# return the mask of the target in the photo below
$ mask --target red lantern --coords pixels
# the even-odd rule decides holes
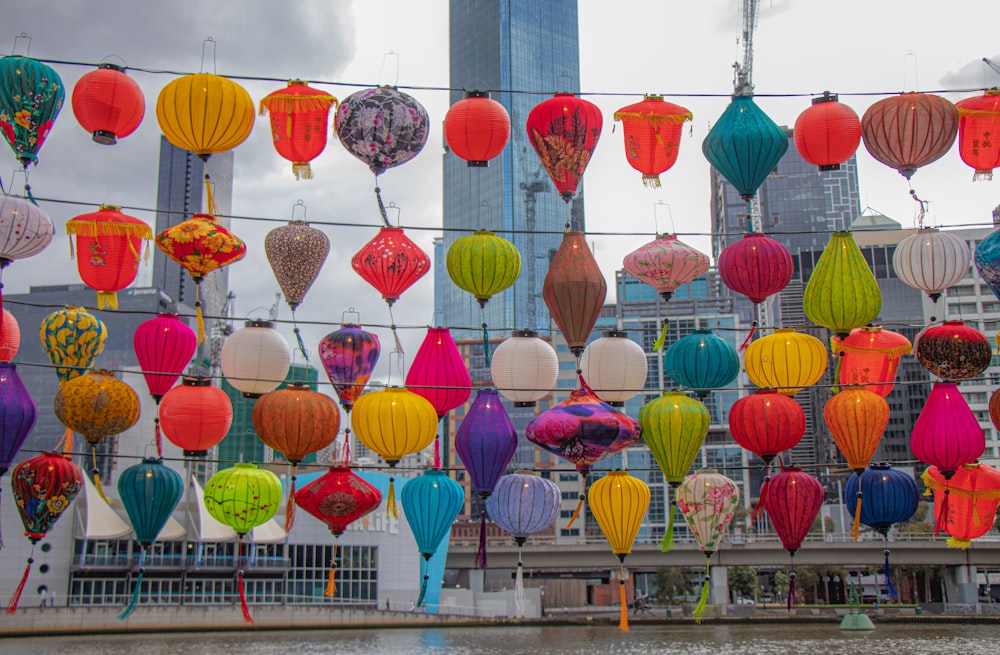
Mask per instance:
[[[270,112],[271,135],[274,145],[279,155],[292,162],[292,170],[296,179],[313,179],[309,162],[318,156],[326,147],[330,108],[338,103],[336,98],[326,92],[311,88],[304,80],[291,80],[285,89],[273,92],[260,101],[260,115]]]
[[[985,437],[976,417],[959,390],[956,382],[939,382],[934,384],[925,404],[913,426],[910,443],[914,456],[921,461],[937,467],[946,478],[950,477],[963,465],[972,463],[982,455],[985,449]]]
[[[984,95],[963,100],[956,104],[959,116],[958,136],[960,156],[964,162],[975,169],[973,180],[992,180],[992,169],[1000,166],[1000,89],[994,88],[986,91]]]
[[[793,260],[786,246],[762,233],[752,232],[722,250],[718,259],[718,270],[724,284],[735,292],[745,295],[754,303],[762,303],[769,296],[779,292],[786,287],[794,272]]]
[[[128,286],[134,281],[137,274],[143,239],[152,240],[152,230],[145,222],[120,212],[120,207],[102,205],[98,211],[77,216],[66,223],[67,235],[76,235],[77,265],[79,273],[84,283],[98,292],[98,310],[103,308],[118,309],[116,292]]]
[[[954,381],[979,377],[991,363],[992,352],[988,339],[979,331],[961,321],[946,321],[942,324],[928,327],[915,336],[915,356],[925,369],[945,381]]]
[[[812,526],[823,503],[825,494],[822,484],[814,477],[796,467],[788,467],[766,482],[760,493],[760,503],[764,508],[783,546],[793,558]],[[789,610],[794,605],[795,599],[794,570],[789,574],[788,605]]]
[[[683,124],[692,119],[692,113],[686,108],[664,101],[661,95],[646,95],[642,102],[626,106],[615,112],[614,121],[622,121],[624,135],[625,155],[630,166],[643,174],[642,179],[645,187],[660,188],[659,174],[671,168],[677,160],[681,139]]]
[[[793,132],[794,144],[800,155],[808,162],[818,166],[821,171],[839,170],[840,164],[848,160],[855,152],[860,144],[862,131],[859,118],[851,108],[839,102],[837,96],[826,92],[823,96],[812,99],[812,106],[801,113],[796,120]]]
[[[161,313],[137,326],[133,339],[134,350],[143,373],[151,396],[159,403],[164,394],[171,389],[191,360],[197,347],[197,338],[195,332],[175,314]]]
[[[490,98],[488,93],[477,91],[466,92],[465,98],[454,104],[446,113],[444,125],[444,135],[449,148],[459,158],[467,161],[467,167],[488,167],[488,161],[499,155],[508,143],[511,131],[510,117],[502,104]]]
[[[905,93],[883,99],[871,105],[861,118],[862,133],[866,149],[878,161],[899,171],[908,180],[919,167],[929,164],[944,156],[954,143],[958,131],[959,116],[956,108],[951,102],[939,96],[921,93]]]
[[[739,399],[732,405],[729,415],[729,425],[733,439],[743,448],[756,454],[767,464],[779,453],[795,447],[803,437],[806,427],[806,416],[800,405],[791,398],[780,394],[773,390],[758,390],[753,394]]]
[[[211,385],[211,378],[184,376],[181,385],[174,387],[164,394],[158,409],[158,416],[163,433],[170,442],[183,449],[184,457],[205,457],[209,449],[220,443],[230,430],[233,418],[233,409],[230,399],[222,389]]]
[[[543,285],[543,300],[572,352],[578,359],[583,352],[605,300],[607,288],[606,282],[594,257],[586,242],[584,232],[570,231],[564,234],[560,246],[552,260]]]
[[[422,249],[405,235],[402,228],[386,226],[352,258],[352,267],[361,277],[382,294],[383,299],[391,307],[401,294],[427,273],[430,267],[430,259]]]
[[[602,117],[599,108],[592,103],[567,93],[559,93],[535,106],[529,113],[526,124],[528,137],[561,197],[568,203],[574,195],[601,133]]]
[[[295,495],[296,504],[327,525],[333,535],[338,538],[347,528],[349,524],[363,517],[378,507],[382,499],[380,491],[345,466],[333,466],[324,474],[298,491]]]
[[[831,343],[833,354],[839,356],[837,367],[839,383],[843,385],[860,385],[864,388],[885,398],[892,391],[901,356],[911,351],[912,347],[908,339],[900,334],[884,329],[880,326],[867,326],[853,329],[847,337],[833,337]]]
[[[136,130],[144,116],[145,104],[143,94],[138,84],[127,75],[122,67],[107,63],[101,63],[97,69],[82,76],[75,85],[72,96],[72,106],[74,114],[80,124],[86,131],[91,132],[94,141],[103,145],[114,145],[118,138],[124,138]]]
[[[943,531],[950,535],[947,545],[951,547],[967,548],[973,539],[983,536],[993,527],[1000,499],[1000,472],[990,466],[978,462],[960,467],[952,476],[946,476],[935,466],[929,467],[923,475],[924,484],[934,493],[935,523],[935,535]]]

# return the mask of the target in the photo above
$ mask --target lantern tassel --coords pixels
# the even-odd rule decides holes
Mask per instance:
[[[241,535],[238,543],[239,561],[239,568],[237,571],[237,584],[240,597],[241,607],[242,612],[245,623],[253,625],[254,621],[249,609],[246,596],[243,565],[243,541]]]
[[[971,544],[971,540],[961,539],[954,537],[950,537],[946,543],[947,547],[952,548],[956,548],[967,549]]]
[[[389,485],[387,497],[387,519],[390,515],[394,518],[398,518],[398,511],[395,496],[394,477],[391,476],[389,480]]]
[[[619,627],[621,631],[627,632],[629,628],[627,611],[626,592],[626,582],[623,561],[621,561],[619,569],[620,601],[620,614]]]
[[[676,504],[676,500],[672,500],[668,519],[668,523],[661,543],[661,552],[668,552],[674,544],[674,530],[673,530],[677,506]]]
[[[421,584],[418,596],[414,606],[418,610],[422,607],[427,590],[429,575],[424,571],[426,566],[427,566],[429,557],[425,554],[421,560],[420,567],[422,574]]]
[[[795,582],[796,574],[793,569],[789,574],[789,587],[787,603],[787,607],[788,611],[792,610],[795,604]]]
[[[758,322],[756,320],[751,323],[751,327],[746,337],[739,347],[738,352],[742,352],[746,350],[746,349],[752,341],[753,337],[758,326]]]
[[[884,571],[886,594],[887,598],[892,599],[897,599],[899,595],[892,582],[891,578],[890,557],[889,559],[890,552],[887,547],[884,551]]]
[[[142,582],[144,575],[144,567],[146,555],[146,549],[142,546],[139,563],[139,573],[134,584],[133,592],[130,601],[123,611],[116,617],[120,620],[125,620],[134,612],[140,600]]]
[[[523,617],[524,613],[524,605],[525,599],[523,577],[523,562],[521,556],[521,549],[519,546],[518,553],[518,559],[516,568],[514,600],[515,608],[515,616],[519,618]]]
[[[756,521],[763,510],[765,506],[765,501],[768,492],[770,480],[769,471],[764,480],[760,490],[758,501],[752,509],[750,517],[751,521]]]
[[[202,304],[200,298],[200,283],[201,277],[195,279],[195,284],[196,296],[195,305],[196,313],[198,345],[205,343],[205,339],[206,331],[204,317],[202,309]]]
[[[698,603],[692,612],[697,624],[701,623],[705,612],[708,600],[710,588],[710,559],[706,559],[706,563],[704,580]]]
[[[97,309],[102,309],[117,310],[119,309],[117,294],[114,292],[98,291],[97,296]]]
[[[658,337],[654,343],[653,347],[653,351],[657,352],[661,351],[664,345],[666,337],[669,324],[665,319]]]
[[[344,440],[341,452],[341,463],[345,466],[349,466],[351,458],[350,445],[350,429],[348,426],[345,430]],[[348,415],[348,421],[349,419],[349,413]]]
[[[585,501],[586,475],[581,475],[581,491],[579,496],[578,503],[570,519],[564,528],[568,530],[571,527],[578,517],[583,507]]]
[[[993,177],[993,173],[992,170],[976,170],[973,177],[973,182],[982,181],[992,181]]]
[[[483,343],[483,348],[486,368],[487,367],[491,366],[491,351],[489,341],[488,325],[485,321],[482,323]],[[486,310],[482,307],[483,313]]]
[[[854,520],[852,530],[852,537],[854,541],[858,541],[859,536],[862,506],[862,493],[858,490],[854,516]],[[860,477],[859,479],[859,486],[860,484]]]
[[[381,195],[381,191],[380,187],[376,183],[375,192],[377,201],[380,214],[385,226],[387,227],[391,227],[391,224],[388,218],[386,210]]]
[[[333,553],[333,556],[331,560],[331,565],[326,586],[323,594],[328,597],[333,597],[336,593],[337,585],[336,587],[335,576],[337,568],[336,564],[336,560],[338,548],[338,543],[335,541]]]
[[[204,177],[206,193],[206,209],[208,214],[214,217],[217,213],[217,209],[214,198],[210,176],[207,172]]]
[[[69,249],[69,256],[72,261],[75,258],[74,247],[72,238],[71,238],[66,241],[68,241]]]
[[[940,509],[937,513],[937,519],[935,522],[934,535],[939,536],[943,530],[947,533],[947,517],[949,509],[949,504],[950,490],[946,488],[944,491],[944,498],[942,501]]]
[[[291,483],[285,509],[285,516],[284,529],[286,533],[291,531],[295,521],[295,504],[296,482],[295,468],[294,464],[292,467],[292,474],[290,477]]]
[[[478,548],[476,558],[476,564],[479,569],[487,569],[487,535],[486,514],[485,507],[481,513],[481,518],[479,530],[479,537]]]
[[[9,601],[6,611],[9,614],[15,614],[17,610],[18,604],[29,576],[34,559],[34,552],[35,544],[33,541],[31,552],[28,559],[23,573],[19,583]]]
[[[63,454],[70,454],[71,450],[72,450],[74,438],[72,429],[67,427],[64,432],[62,437],[53,450],[58,451],[62,450]]]
[[[296,180],[308,180],[313,179],[313,173],[309,162],[293,162],[292,167],[292,171]]]
[[[434,441],[433,448],[433,468],[439,471],[441,467],[440,446],[440,436],[436,434]]]
[[[162,440],[162,434],[159,419],[157,415],[154,419],[154,428],[155,444],[157,453],[157,457],[162,459],[163,455]]]
[[[643,174],[642,180],[644,187],[649,188],[657,189],[661,187],[659,175],[655,175]]]
[[[96,458],[96,448],[94,444],[91,445],[92,461],[92,468],[91,472],[94,480],[94,484],[99,495],[109,506],[113,502],[108,498],[104,492],[100,476],[100,471],[97,465]]]
[[[301,334],[299,327],[295,324],[293,330],[297,343],[299,350],[302,354],[306,362],[309,363],[309,356],[303,340]],[[294,310],[293,312],[293,324],[295,321]]]

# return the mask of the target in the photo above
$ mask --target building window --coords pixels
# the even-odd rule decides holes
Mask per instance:
[[[333,598],[328,600],[324,593],[329,579],[330,565],[334,555],[334,547],[330,545],[291,545],[290,549],[291,567],[288,573],[288,586],[286,590],[286,602],[298,604],[331,602],[338,604],[373,606],[377,603],[377,584],[378,550],[376,546],[341,546],[336,550],[337,568],[335,576],[337,591]]]

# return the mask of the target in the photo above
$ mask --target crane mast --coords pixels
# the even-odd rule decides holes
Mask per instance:
[[[740,11],[741,27],[740,39],[743,46],[743,54],[742,61],[734,64],[735,73],[734,80],[734,96],[744,96],[753,95],[752,73],[753,65],[753,38],[759,14],[759,0],[742,0]]]
[[[984,57],[982,60],[986,64],[1000,76],[1000,64],[995,63],[989,59]]]

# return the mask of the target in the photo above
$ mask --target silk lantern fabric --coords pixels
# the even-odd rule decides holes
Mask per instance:
[[[297,505],[324,523],[335,537],[340,537],[350,524],[372,512],[380,505],[382,498],[380,491],[346,466],[333,466],[324,474],[296,492],[294,498]]]
[[[291,354],[287,341],[274,329],[272,321],[246,321],[245,327],[229,335],[223,343],[220,355],[220,362],[223,375],[230,384],[248,398],[256,398],[275,389],[284,382],[290,368]]]
[[[702,469],[687,477],[677,489],[677,504],[702,551],[710,556],[721,544],[726,529],[732,520],[740,499],[739,487],[732,480],[713,469]]]
[[[585,349],[580,361],[581,376],[599,398],[615,407],[623,407],[626,401],[635,396],[644,388],[648,372],[648,362],[646,354],[640,345],[628,338],[627,331],[607,330],[602,332],[602,337],[590,343]]]
[[[757,387],[776,388],[778,392],[788,396],[793,396],[799,391],[818,382],[822,378],[827,366],[827,356],[826,349],[821,341],[813,336],[797,332],[790,328],[777,328],[773,333],[751,342],[744,353],[744,366],[748,377]]]
[[[562,198],[568,203],[575,194],[601,134],[603,119],[599,108],[591,102],[566,93],[560,93],[540,103],[529,112],[526,123],[528,137],[539,159]]]
[[[732,345],[709,330],[697,329],[673,343],[664,354],[663,359],[664,370],[674,381],[703,398],[713,390],[725,387],[735,380],[739,372],[740,366],[739,357]]]
[[[625,256],[623,266],[629,274],[652,287],[668,302],[677,288],[690,282],[708,270],[709,264],[708,256],[680,241],[675,234],[664,234]]]
[[[985,437],[978,420],[959,390],[956,382],[937,382],[932,385],[931,391],[912,429],[910,443],[914,456],[919,460],[936,467],[946,476],[950,476],[962,466],[976,461],[985,451]]]
[[[838,96],[826,93],[822,97],[812,98],[812,105],[801,113],[796,120],[793,130],[793,138],[796,149],[805,160],[819,167],[820,171],[839,170],[840,164],[848,160],[855,152],[860,144],[862,133],[860,120],[857,115],[850,107],[839,102]]]
[[[521,260],[520,255],[513,243],[496,235],[489,231],[478,230],[473,234],[460,237],[454,241],[447,251],[446,266],[450,279],[460,288],[474,295],[481,307],[493,296],[512,286],[520,276],[521,268]]]
[[[327,335],[321,339],[318,346],[320,359],[329,379],[346,411],[350,412],[355,402],[361,395],[377,363],[380,352],[380,343],[377,335],[363,330],[358,324],[344,324],[338,330]]]
[[[0,362],[0,475],[4,474],[10,467],[20,448],[35,426],[37,418],[37,408],[27,389],[18,375],[15,364],[8,362]]]
[[[804,290],[803,301],[803,312],[812,322],[829,329],[837,336],[848,335],[851,329],[870,323],[878,316],[882,306],[881,292],[873,274],[850,232],[834,232],[815,265]]]
[[[272,140],[278,154],[292,163],[292,170],[296,179],[312,179],[311,161],[321,154],[327,144],[327,130],[330,108],[338,102],[333,96],[323,91],[309,87],[304,80],[290,80],[285,88],[271,93],[260,101],[260,115],[270,112],[270,124]]]
[[[163,464],[163,460],[152,458],[144,458],[141,463],[129,467],[121,472],[117,485],[120,499],[125,508],[136,539],[145,550],[155,541],[176,508],[183,494],[184,483],[181,475]]]
[[[329,239],[321,230],[311,227],[306,221],[291,221],[286,225],[273,229],[265,236],[264,247],[269,264],[287,303],[293,312],[297,309],[321,271],[329,252]]]
[[[844,499],[846,507],[853,517],[856,510],[853,500],[860,490],[863,493],[860,522],[886,537],[892,525],[908,521],[915,513],[920,499],[917,486],[912,476],[893,468],[888,464],[872,464],[859,476],[850,476],[844,488]]]
[[[935,534],[945,531],[950,537],[947,543],[948,547],[968,548],[973,540],[986,534],[993,527],[1000,498],[1000,471],[986,464],[974,463],[959,467],[953,474],[946,475],[935,466],[930,466],[922,476],[925,486],[933,491],[935,518]]]
[[[44,318],[41,325],[39,336],[61,382],[65,382],[82,374],[92,367],[97,357],[103,350],[107,335],[107,330],[104,323],[81,307],[68,307],[56,311]]]
[[[993,88],[985,91],[984,95],[965,99],[956,103],[959,118],[958,135],[960,156],[965,163],[975,170],[973,180],[992,180],[992,170],[1000,165],[1000,143],[996,136],[1000,131],[1000,89]]]
[[[222,441],[229,431],[233,421],[233,406],[228,396],[221,388],[211,385],[211,378],[184,376],[182,384],[172,388],[164,394],[159,404],[158,413],[162,431],[169,441],[183,449],[184,457],[205,457],[210,449]]]
[[[218,223],[213,216],[205,214],[195,214],[189,219],[168,228],[156,235],[156,247],[187,271],[197,284],[208,273],[241,260],[246,255],[246,244],[226,228]]]
[[[867,467],[876,450],[889,421],[889,404],[882,396],[860,388],[851,387],[833,395],[824,405],[824,419],[834,441],[847,462],[848,466],[859,474]]]
[[[133,338],[134,350],[151,396],[158,402],[171,389],[190,362],[197,348],[197,337],[194,331],[175,314],[161,313],[137,326]]]
[[[642,437],[667,480],[673,486],[680,484],[691,467],[708,431],[711,420],[710,413],[703,403],[679,392],[665,392],[658,398],[643,405],[639,413],[639,420],[642,430]]]
[[[1000,230],[996,230],[975,245],[974,259],[975,265],[980,274],[990,287],[996,297],[1000,300]]]
[[[176,78],[164,86],[157,99],[156,112],[160,128],[167,140],[179,149],[191,151],[205,161],[212,155],[230,150],[238,146],[248,138],[254,125],[254,104],[248,92],[237,83],[227,78],[207,73],[197,73]]]
[[[142,241],[152,239],[152,230],[145,222],[121,212],[119,207],[103,205],[96,211],[77,216],[66,223],[66,234],[76,236],[77,268],[84,283],[98,292],[97,308],[118,309],[116,292],[130,285],[135,280],[142,251]]]
[[[360,90],[350,95],[341,102],[335,117],[335,131],[341,143],[349,153],[366,164],[377,177],[387,169],[408,162],[420,152],[426,143],[429,130],[429,120],[425,108],[412,96],[388,86]]]
[[[893,254],[892,264],[898,278],[907,285],[925,292],[935,303],[944,290],[957,283],[969,274],[971,255],[967,242],[952,233],[926,228],[900,241]]]
[[[614,113],[613,120],[622,122],[626,160],[632,168],[642,173],[643,186],[657,188],[661,187],[659,175],[668,170],[676,163],[681,143],[683,124],[693,118],[692,113],[684,107],[665,101],[661,95],[646,95],[641,102],[623,107]]]
[[[114,145],[119,138],[127,137],[137,129],[143,119],[145,110],[145,99],[139,85],[125,73],[124,68],[110,63],[100,63],[98,68],[83,75],[74,86],[71,101],[73,112],[78,122],[84,130],[91,133],[94,142],[104,145]]]
[[[422,475],[408,481],[400,493],[404,514],[413,534],[422,557],[421,565],[422,579],[420,590],[415,606],[421,607],[426,593],[429,576],[426,571],[427,563],[436,552],[438,547],[447,537],[453,524],[464,504],[464,491],[459,484],[437,469],[426,470]]]
[[[466,403],[471,395],[471,376],[448,328],[428,328],[426,335],[412,362],[404,382],[411,392],[427,399],[433,406],[439,418],[443,418],[449,411]]]
[[[800,548],[805,537],[811,528],[823,503],[825,493],[822,485],[816,478],[796,467],[786,467],[767,482],[767,491],[761,493],[761,500],[768,517],[784,548],[792,555]]]
[[[54,231],[51,219],[42,209],[26,199],[18,196],[5,194],[0,196],[0,268],[6,267],[11,261],[31,257],[38,254],[50,244]]]
[[[383,226],[375,237],[354,255],[351,262],[353,269],[367,282],[379,292],[390,307],[411,286],[430,270],[430,260],[426,253],[403,232],[402,228]]]
[[[492,521],[511,535],[519,547],[523,545],[529,536],[547,529],[554,524],[559,515],[561,504],[561,493],[557,484],[540,476],[523,473],[514,473],[500,477],[493,491],[486,500],[486,507]]]
[[[982,333],[961,321],[946,321],[942,324],[929,326],[919,333],[915,339],[915,356],[925,369],[945,381],[955,381],[977,378],[989,367],[992,357],[992,352],[989,342]]]
[[[560,245],[551,262],[542,287],[543,300],[572,352],[579,358],[585,348],[606,298],[607,284],[593,255],[586,242],[586,236],[583,232],[569,231],[564,234]]]
[[[282,491],[280,482],[275,474],[267,470],[259,469],[256,464],[236,463],[231,467],[220,470],[209,479],[205,487],[204,500],[205,506],[211,516],[221,523],[232,528],[242,537],[254,528],[262,525],[275,516],[281,505]]]
[[[478,391],[468,411],[462,420],[455,434],[455,449],[470,478],[472,491],[483,497],[489,496],[500,478],[507,468],[517,448],[517,432],[495,389],[483,389]]]
[[[490,98],[488,93],[479,91],[467,91],[464,99],[457,102],[449,108],[444,121],[444,137],[449,149],[459,158],[466,161],[468,167],[484,167],[502,152],[509,140],[511,131],[511,124],[509,116],[502,104]]]
[[[54,411],[57,417],[66,427],[81,434],[88,443],[94,446],[106,437],[122,433],[132,427],[139,419],[140,405],[138,396],[128,384],[115,378],[113,372],[98,370],[74,378],[61,384],[54,400]]]
[[[548,395],[555,386],[559,371],[557,354],[552,346],[538,337],[538,333],[532,330],[515,330],[511,337],[503,341],[494,351],[491,362],[491,376],[501,395],[513,402],[515,407],[525,407],[534,406],[537,401]]]
[[[793,260],[786,246],[778,241],[758,232],[751,232],[724,248],[718,258],[718,270],[723,282],[729,289],[746,296],[754,303],[762,303],[768,297],[779,292],[786,287],[794,272]]]
[[[306,384],[294,383],[286,387],[265,394],[253,405],[252,422],[257,435],[264,444],[280,454],[294,466],[300,463],[306,456],[330,445],[336,438],[340,424],[340,413],[335,401],[330,397],[312,390]]]
[[[837,364],[839,382],[843,385],[858,385],[885,398],[892,391],[902,355],[909,353],[912,348],[910,341],[901,334],[884,329],[880,326],[865,326],[853,329],[849,335],[844,337],[832,337],[831,342],[831,349],[834,355],[838,357]]]
[[[65,90],[62,80],[55,70],[37,60],[28,57],[12,55],[0,58],[0,132],[8,143],[19,161],[25,169],[31,164],[37,162],[37,153],[45,142],[62,107],[65,95]]]
[[[730,409],[728,420],[731,435],[738,445],[760,457],[768,465],[777,454],[795,447],[801,440],[804,435],[806,427],[806,419],[804,411],[800,405],[792,399],[773,390],[758,390],[753,394],[742,397],[734,403]]]
[[[1,316],[0,317],[0,362],[10,361],[15,358],[19,350],[21,339],[20,327],[17,321],[13,315],[5,309],[0,309]]]
[[[751,96],[732,97],[731,103],[712,127],[702,144],[703,154],[710,164],[737,189],[743,199],[748,201],[754,197],[759,187],[776,166],[788,148],[788,138],[783,130],[758,107]]]
[[[354,431],[360,441],[391,465],[395,465],[404,455],[419,452],[431,444],[435,438],[438,419],[434,406],[423,397],[403,388],[388,388],[363,395],[358,399],[351,414],[351,423]]]
[[[908,180],[918,168],[933,162],[945,155],[954,143],[958,131],[959,115],[954,105],[943,97],[922,93],[904,93],[897,96],[891,96],[873,103],[863,115],[861,121],[864,145],[874,159],[896,170]]]

